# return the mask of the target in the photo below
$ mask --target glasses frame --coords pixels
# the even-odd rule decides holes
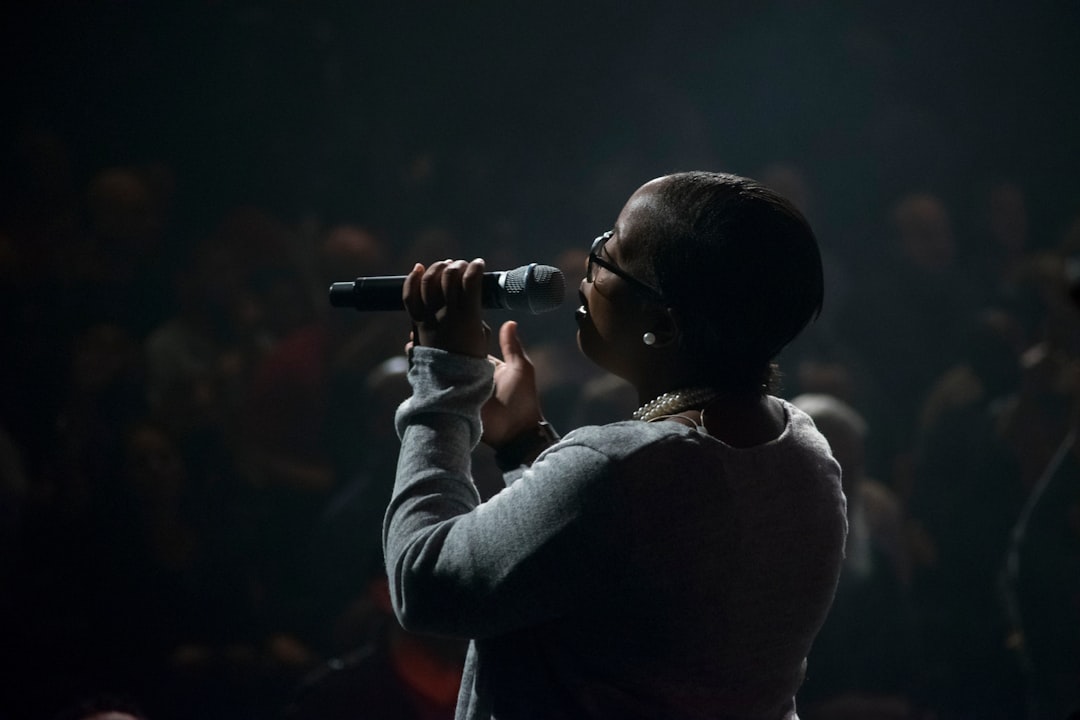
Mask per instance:
[[[625,271],[598,255],[604,245],[613,235],[613,231],[609,230],[593,240],[588,256],[586,279],[589,283],[593,283],[595,274],[594,265],[598,265],[620,278],[627,283],[637,292],[650,301],[664,304],[666,301],[662,294],[657,290],[630,275]]]

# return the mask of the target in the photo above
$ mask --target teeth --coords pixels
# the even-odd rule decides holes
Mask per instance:
[[[584,305],[580,305],[577,310],[576,312],[579,314],[583,315],[588,314]]]

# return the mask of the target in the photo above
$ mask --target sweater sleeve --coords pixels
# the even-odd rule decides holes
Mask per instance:
[[[470,455],[480,436],[480,408],[491,392],[492,366],[485,360],[455,355],[428,348],[415,348],[410,377],[414,395],[397,409],[396,426],[402,442],[394,490],[385,516],[383,540],[386,564],[394,610],[403,627],[415,631],[474,638],[504,633],[564,613],[591,579],[568,577],[591,564],[565,560],[582,554],[583,535],[591,531],[582,518],[589,504],[582,497],[588,483],[607,471],[608,459],[599,451],[564,440],[543,453],[521,479],[482,505],[471,477]]]

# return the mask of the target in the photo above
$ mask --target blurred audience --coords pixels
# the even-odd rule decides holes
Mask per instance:
[[[868,717],[911,717],[897,712],[912,695],[916,666],[916,647],[912,641],[913,622],[910,593],[910,564],[903,531],[904,512],[899,499],[885,484],[865,474],[865,446],[868,430],[865,420],[849,404],[826,394],[806,394],[795,397],[791,402],[808,414],[825,436],[842,470],[843,486],[848,502],[849,529],[845,561],[833,608],[811,651],[805,681],[798,696],[800,716],[809,720],[830,719],[841,716],[837,708],[851,706],[856,700]]]
[[[23,541],[25,516],[29,490],[29,480],[22,458],[22,454],[5,428],[0,425],[0,617],[7,617],[16,607],[13,585],[18,579],[18,569],[23,557]]]
[[[290,218],[247,204],[223,208],[200,229],[189,220],[211,212],[185,206],[171,168],[161,163],[111,164],[78,173],[62,135],[30,128],[15,136],[4,178],[10,193],[0,215],[0,335],[6,348],[0,379],[0,653],[8,684],[6,718],[40,717],[42,708],[80,720],[274,717],[288,705],[290,717],[451,717],[462,646],[403,633],[386,611],[378,533],[397,459],[392,410],[407,394],[404,316],[328,308],[326,286],[363,275],[404,273],[412,264],[468,253],[490,257],[492,269],[553,257],[568,278],[565,308],[521,323],[551,420],[560,430],[627,417],[637,402],[623,382],[595,375],[566,337],[590,239],[606,227],[583,229],[577,241],[534,246],[512,208],[491,210],[484,198],[530,196],[528,207],[555,207],[543,188],[494,187],[500,147],[416,149],[361,218]],[[1047,247],[1033,230],[1061,220],[1036,217],[1021,183],[971,181],[978,211],[959,215],[945,196],[919,191],[891,197],[880,211],[880,230],[854,257],[852,237],[832,238],[844,198],[826,198],[808,168],[776,162],[761,171],[813,217],[825,251],[830,295],[818,324],[779,359],[784,393],[816,418],[843,468],[851,531],[846,564],[832,615],[813,649],[799,711],[808,720],[847,718],[1062,718],[1079,704],[1080,534],[1076,433],[1080,324],[1080,220],[1073,218],[1059,246]],[[651,166],[643,148],[597,164],[590,197],[623,192],[627,169]],[[483,496],[499,493],[502,480],[490,456],[480,449],[472,460]],[[586,206],[535,220],[547,234],[594,217]],[[109,700],[108,688],[139,699],[142,708]],[[92,698],[61,710],[53,706],[70,698]],[[451,187],[459,171],[468,187]]]
[[[862,268],[850,300],[838,321],[849,343],[873,376],[881,401],[865,413],[875,430],[875,442],[870,449],[873,466],[884,471],[889,482],[900,469],[894,467],[910,461],[909,457],[918,411],[927,388],[939,374],[956,361],[963,329],[977,307],[970,278],[961,268],[952,216],[943,199],[931,193],[917,192],[898,198],[889,210],[883,230],[886,241],[883,255],[872,259],[872,266]]]
[[[402,629],[393,616],[388,585],[380,558],[373,558],[367,591],[369,606],[377,617],[371,639],[316,668],[299,686],[295,697],[286,708],[284,715],[288,720],[352,720],[359,717],[387,720],[453,720],[468,642],[457,639],[416,634]]]

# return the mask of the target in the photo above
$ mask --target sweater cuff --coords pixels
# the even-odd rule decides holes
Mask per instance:
[[[482,432],[480,408],[492,393],[494,367],[488,359],[468,356],[428,347],[413,347],[408,378],[413,390],[413,395],[398,407],[395,417],[395,427],[399,438],[403,436],[406,427],[415,422],[418,415],[439,414],[460,417],[467,423],[472,447],[479,443]]]

